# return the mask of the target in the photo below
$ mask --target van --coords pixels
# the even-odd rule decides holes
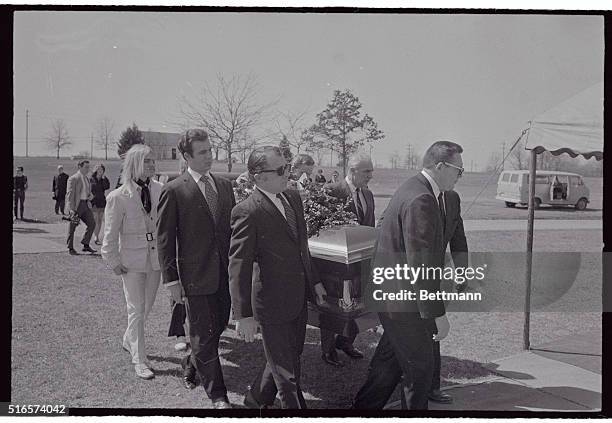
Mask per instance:
[[[574,173],[555,171],[536,171],[534,207],[538,208],[543,204],[554,206],[572,206],[579,210],[584,210],[589,202],[590,192],[583,181],[582,176]],[[529,188],[529,170],[509,170],[501,172],[498,181],[496,200],[504,201],[507,207],[514,207],[518,204],[524,206],[528,204]]]

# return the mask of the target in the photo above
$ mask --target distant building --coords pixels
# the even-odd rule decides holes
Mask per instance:
[[[176,133],[170,133],[147,131],[141,131],[143,135],[146,144],[153,150],[156,160],[176,160],[180,158],[177,146],[180,134]]]

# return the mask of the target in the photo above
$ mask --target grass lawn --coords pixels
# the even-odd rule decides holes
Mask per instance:
[[[13,254],[12,401],[22,403],[63,403],[73,407],[132,407],[190,408],[209,407],[210,403],[201,387],[189,392],[181,386],[180,353],[173,351],[174,339],[166,337],[170,313],[168,293],[161,287],[147,326],[147,352],[157,375],[153,381],[140,380],[134,375],[128,354],[121,349],[121,338],[127,321],[121,281],[108,270],[99,256],[73,256],[63,253]],[[521,352],[523,316],[520,312],[450,312],[451,334],[442,344],[442,385],[481,380],[490,374],[481,363]],[[309,327],[302,360],[304,393],[310,408],[347,408],[363,381],[380,335],[372,330],[357,336],[356,346],[367,354],[365,360],[351,360],[339,353],[347,365],[342,369],[330,368],[320,360],[319,329]],[[261,341],[247,344],[237,339],[232,324],[222,336],[221,347],[222,364],[231,402],[241,403],[247,386],[264,362]],[[573,334],[600,328],[602,314],[582,308],[580,312],[532,312],[532,346]],[[524,234],[520,232],[493,233],[489,232],[471,232],[467,237],[473,251],[521,251],[524,247]],[[601,298],[601,267],[584,259],[573,290],[591,298]],[[596,231],[572,231],[573,251],[599,251],[601,234]],[[536,232],[535,249],[541,251],[567,251],[559,240],[565,235],[550,231]],[[523,288],[521,273],[512,280],[517,291]]]
[[[24,165],[24,173],[28,176],[29,188],[26,193],[25,210],[25,217],[45,222],[55,222],[60,220],[53,211],[54,203],[51,197],[52,178],[57,172],[57,165],[62,164],[66,173],[71,174],[76,173],[77,161],[38,157],[22,158],[14,158],[15,166]],[[463,219],[527,219],[527,210],[523,208],[506,208],[503,202],[495,199],[497,179],[481,173],[467,173],[457,182],[456,190],[461,195]],[[602,219],[603,189],[602,178],[584,178],[586,185],[590,188],[591,200],[586,210],[578,211],[572,208],[553,208],[544,206],[536,212],[536,219]],[[374,176],[369,185],[375,196],[375,213],[377,219],[385,209],[391,196],[402,183],[417,172],[401,169],[375,169]],[[103,163],[107,169],[106,174],[111,182],[111,187],[115,187],[121,164],[119,160],[106,161],[94,159],[91,164]],[[156,162],[159,171],[174,171],[178,169],[178,161],[165,160]],[[218,162],[213,164],[213,171],[227,171],[227,163]],[[245,164],[235,163],[232,172],[241,172],[245,170]],[[323,167],[325,176],[331,175],[333,168]]]

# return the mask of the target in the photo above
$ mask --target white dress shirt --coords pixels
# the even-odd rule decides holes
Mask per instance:
[[[429,182],[432,188],[436,200],[438,200],[439,195],[441,191],[440,190],[438,185],[431,175],[425,170],[423,169],[421,173]],[[446,211],[446,207],[444,203],[445,199],[443,194],[442,199],[444,211],[445,209]]]
[[[268,197],[271,201],[277,208],[284,218],[286,219],[285,211],[283,205],[281,201],[276,195],[269,192],[256,185],[255,186],[255,187]],[[289,203],[288,198],[284,197],[287,202],[288,203]]]

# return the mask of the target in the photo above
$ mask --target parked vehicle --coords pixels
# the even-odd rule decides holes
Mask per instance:
[[[538,208],[543,204],[554,206],[572,206],[579,210],[584,210],[589,202],[590,191],[583,181],[582,176],[574,173],[555,171],[536,171],[534,207]],[[528,204],[529,188],[529,170],[510,170],[503,172],[499,175],[496,199],[503,201],[507,207],[514,207],[518,204],[524,206]]]

